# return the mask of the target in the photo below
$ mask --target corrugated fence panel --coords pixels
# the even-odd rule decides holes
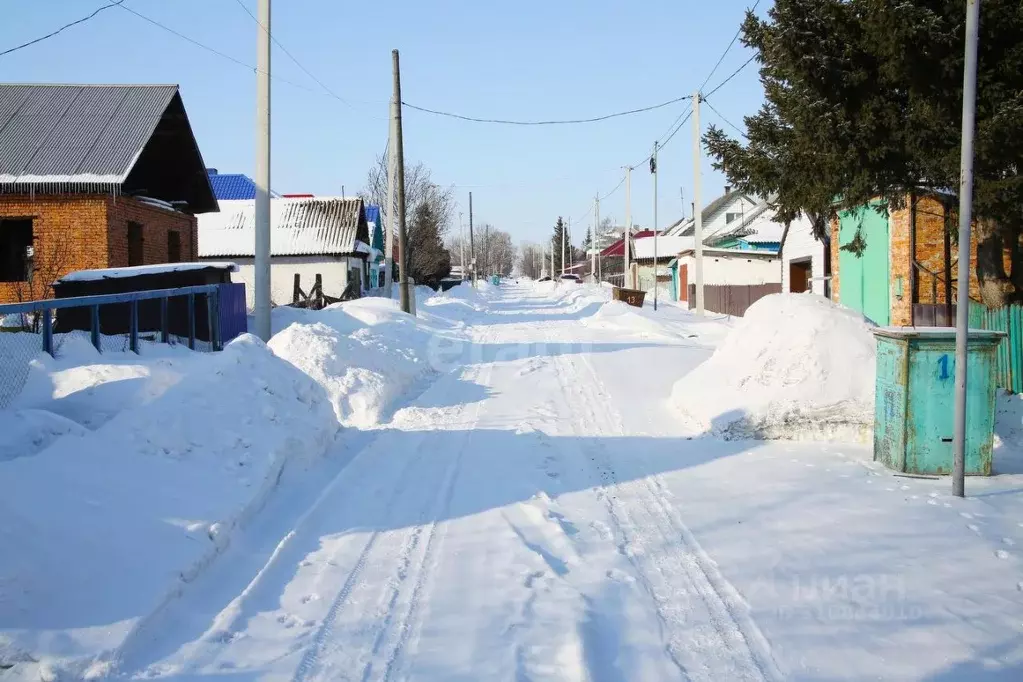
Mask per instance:
[[[1000,344],[996,356],[996,378],[998,386],[1015,393],[1023,393],[1023,305],[1015,304],[996,309],[988,309],[978,303],[971,303],[969,327],[1006,332],[1007,336]]]

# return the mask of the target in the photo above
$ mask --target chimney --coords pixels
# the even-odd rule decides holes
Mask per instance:
[[[730,193],[731,189],[731,186],[729,185],[725,185],[724,188],[724,192],[726,195]]]

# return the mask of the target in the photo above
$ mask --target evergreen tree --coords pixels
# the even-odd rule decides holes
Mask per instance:
[[[407,240],[409,252],[409,273],[417,283],[435,286],[450,273],[451,263],[450,254],[443,244],[440,222],[432,203],[422,202],[416,206],[407,233]]]
[[[555,225],[551,241],[551,245],[554,255],[554,275],[560,275],[562,267],[562,240],[566,238],[566,227],[562,217],[559,216]],[[566,241],[565,248],[565,257],[569,260],[569,246]]]
[[[965,10],[960,0],[777,0],[764,21],[749,13],[743,26],[743,43],[757,50],[766,100],[758,114],[746,118],[747,143],[740,143],[713,126],[703,140],[732,185],[745,192],[774,198],[780,219],[789,222],[803,210],[812,218],[818,237],[825,237],[829,220],[840,208],[859,206],[876,197],[900,208],[909,192],[958,192]],[[1016,0],[987,0],[982,7],[979,49],[974,211],[978,221],[978,273],[985,301],[994,304],[1023,298],[1023,249],[1019,248],[1023,219],[1023,190],[1018,159],[1023,158],[1023,8]],[[1010,275],[1002,267],[1003,245],[1010,248],[1014,259]],[[948,203],[955,208],[959,200],[953,195]]]

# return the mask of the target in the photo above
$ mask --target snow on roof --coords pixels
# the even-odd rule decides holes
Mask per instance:
[[[191,263],[179,263],[157,264],[116,268],[82,270],[70,273],[59,279],[58,283],[96,281],[106,279],[113,279],[178,272],[209,269],[218,270],[238,271],[238,266],[232,262],[195,262]]]
[[[271,198],[271,256],[352,254],[357,252],[356,239],[368,244],[369,238],[362,200],[357,198],[325,197],[308,198]],[[255,231],[255,202],[251,200],[220,201],[220,212],[198,215],[199,257],[254,257]]]
[[[618,239],[599,253],[603,257],[624,257],[624,237]],[[641,230],[632,234],[633,240],[653,236],[654,230]]]
[[[658,258],[669,259],[684,250],[694,246],[694,238],[684,236],[665,236],[661,235],[656,237],[656,246]],[[635,259],[653,259],[655,238],[651,236],[633,240],[633,251]]]

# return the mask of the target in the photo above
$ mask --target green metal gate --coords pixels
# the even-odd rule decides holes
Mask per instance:
[[[839,288],[840,301],[843,305],[861,312],[879,326],[887,326],[890,322],[890,301],[889,226],[887,216],[880,213],[873,206],[844,211],[839,214]]]

